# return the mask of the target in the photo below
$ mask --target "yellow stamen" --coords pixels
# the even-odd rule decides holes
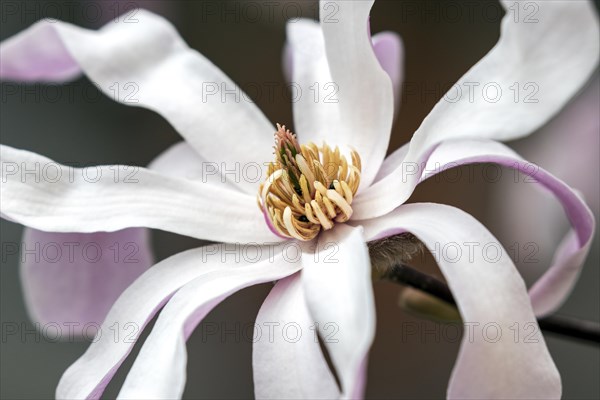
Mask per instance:
[[[325,143],[320,147],[313,143],[302,145],[298,143],[296,136],[284,127],[277,124],[278,129],[275,135],[275,161],[269,164],[267,180],[260,186],[258,203],[277,232],[282,236],[305,241],[313,239],[322,229],[326,230],[334,228],[334,222],[341,223],[348,221],[352,214],[352,201],[360,184],[361,164],[360,155],[354,150],[350,151],[352,163],[350,165],[337,146],[333,149]]]

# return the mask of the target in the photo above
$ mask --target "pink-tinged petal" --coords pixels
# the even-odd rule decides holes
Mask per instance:
[[[433,254],[452,291],[465,324],[465,329],[459,354],[448,386],[448,399],[480,399],[491,398],[514,399],[558,399],[561,395],[561,382],[559,374],[546,346],[535,316],[523,281],[507,253],[496,239],[476,219],[462,211],[452,207],[438,204],[409,204],[401,207],[389,214],[363,223],[366,237],[371,240],[405,232],[410,232],[419,238]],[[531,332],[535,333],[530,337],[523,336],[523,332]],[[453,250],[449,253],[442,250],[450,246]]]
[[[339,110],[335,82],[332,80],[325,50],[325,44],[322,30],[320,25],[313,20],[301,19],[287,24],[288,41],[283,52],[283,68],[287,81],[291,83],[297,92],[293,102],[294,114],[294,128],[300,139],[304,142],[313,142],[319,144],[324,140],[339,145],[345,145],[344,132],[340,132],[342,136],[335,136],[338,132],[331,129],[339,124]],[[373,50],[378,61],[392,81],[396,114],[399,108],[399,97],[403,74],[403,47],[401,39],[397,34],[390,32],[381,32],[372,37]]]
[[[263,260],[250,262],[237,262],[223,263],[219,270],[200,276],[183,287],[173,296],[161,313],[150,335],[146,340],[129,373],[119,395],[121,399],[143,398],[172,399],[181,397],[185,388],[187,355],[185,342],[196,327],[211,310],[224,299],[239,290],[249,286],[280,279],[293,274],[301,268],[300,257],[294,263],[279,250],[275,255],[266,255]],[[261,252],[270,254],[275,250],[266,248]],[[229,260],[236,260],[239,256],[235,257],[230,255]]]
[[[371,276],[371,266],[368,251],[361,228],[355,228],[348,225],[337,225],[333,230],[321,232],[316,249],[306,249],[302,258],[303,269],[302,274],[302,283],[307,304],[312,318],[319,324],[318,329],[335,367],[342,386],[343,398],[355,399],[363,397],[366,383],[366,370],[369,350],[375,335],[375,309]]]
[[[575,230],[571,230],[564,238],[557,248],[552,261],[551,266],[531,287],[529,291],[530,296],[536,315],[540,317],[548,315],[556,311],[566,300],[572,291],[578,279],[588,254],[591,243],[591,238],[583,247]]]
[[[25,227],[23,238],[21,261],[21,279],[26,304],[31,318],[42,326],[52,323],[69,327],[69,334],[64,337],[87,336],[86,330],[99,326],[115,301],[132,282],[152,265],[153,260],[149,240],[149,233],[146,229],[134,228],[113,232],[101,232],[86,234],[45,232]]]
[[[327,139],[331,137],[340,139],[335,144],[352,146],[359,152],[363,161],[363,169],[361,177],[361,186],[366,188],[371,184],[386,154],[394,115],[394,96],[391,78],[379,63],[372,46],[368,24],[369,14],[373,1],[338,1],[320,0],[320,22],[323,33],[328,64],[332,79],[339,90],[337,94],[340,120],[338,125],[329,127]]]
[[[253,368],[255,397],[259,399],[335,399],[340,397],[339,389],[320,348],[314,327],[315,322],[311,318],[306,305],[299,273],[278,282],[265,300],[257,316],[256,325],[260,327],[274,326],[275,335],[262,334],[253,344]]]
[[[520,157],[506,146],[500,143],[491,141],[464,140],[445,143],[439,146],[428,159],[424,174],[420,180],[426,179],[442,171],[452,167],[465,164],[486,162],[498,164],[519,171],[525,175],[528,182],[538,184],[553,194],[563,207],[573,229],[567,236],[562,246],[558,248],[553,263],[547,271],[531,288],[530,295],[536,315],[541,316],[546,315],[554,311],[565,301],[576,282],[590,247],[595,227],[595,221],[593,215],[581,197],[566,184],[543,169],[528,162]],[[534,203],[528,204],[519,204],[524,208],[534,208],[538,206]]]
[[[441,144],[429,156],[424,165],[405,164],[401,157],[406,150],[406,146],[398,150],[387,159],[380,173],[387,173],[383,179],[393,179],[404,183],[404,191],[401,198],[395,199],[390,197],[386,199],[396,207],[406,200],[414,189],[415,184],[411,182],[411,176],[417,176],[418,183],[450,168],[465,164],[480,163],[493,163],[516,170],[525,175],[528,182],[538,184],[555,196],[562,206],[573,229],[564,240],[563,245],[558,248],[551,265],[547,271],[531,288],[530,294],[536,315],[541,316],[556,310],[566,299],[576,282],[590,247],[595,227],[595,221],[593,215],[583,200],[576,192],[563,182],[538,166],[530,163],[506,146],[498,142],[486,140],[458,140]],[[519,208],[533,212],[539,205],[535,203],[519,203]],[[357,199],[353,205],[356,215],[362,215],[364,206]],[[394,164],[403,166],[403,172],[399,173],[393,168]],[[520,189],[515,185],[514,190]]]
[[[404,49],[402,41],[399,35],[394,32],[388,31],[375,34],[372,38],[373,50],[381,66],[391,79],[392,83],[394,98],[394,110],[396,116],[400,107],[400,96],[404,73]]]
[[[147,11],[139,10],[134,14],[135,24],[125,18],[108,24],[100,31],[90,31],[66,23],[42,21],[26,31],[1,43],[3,65],[1,71],[7,71],[3,77],[36,80],[35,74],[17,76],[11,71],[35,69],[31,65],[46,65],[52,68],[43,74],[43,78],[72,75],[72,62],[66,63],[66,72],[57,60],[75,60],[83,72],[106,94],[123,104],[148,108],[163,115],[178,131],[206,160],[217,163],[229,171],[262,168],[264,162],[271,160],[273,126],[250,99],[221,71],[199,53],[189,48],[168,21]],[[251,192],[256,192],[258,184],[242,178],[233,183]],[[57,52],[36,51],[44,46],[55,48]],[[243,135],[243,146],[238,142]]]
[[[592,2],[584,1],[557,1],[536,2],[535,21],[523,21],[523,11],[517,17],[512,7],[522,5],[508,0],[501,3],[508,9],[502,23],[500,40],[489,53],[459,80],[440,101],[425,119],[412,138],[409,151],[396,172],[401,175],[404,168],[423,163],[435,146],[443,141],[470,138],[508,140],[526,136],[544,124],[558,112],[585,83],[597,65],[599,50],[597,13]],[[406,182],[400,182],[392,175],[382,179],[366,192],[360,193],[361,201],[369,211],[360,218],[377,217],[390,211],[400,203],[393,204],[388,198],[404,198],[405,186],[412,186],[418,178],[405,172]]]
[[[595,216],[600,215],[600,181],[596,175],[584,171],[600,171],[600,119],[597,114],[600,107],[600,79],[596,79],[552,121],[533,135],[511,146],[530,162],[543,166],[550,172],[580,192]],[[490,214],[499,236],[510,238],[513,242],[526,243],[535,238],[540,248],[554,248],[564,234],[565,226],[562,210],[551,196],[542,196],[532,190],[511,190],[512,182],[501,182],[494,184]],[[529,221],[516,227],[512,219],[502,217],[507,212],[511,212],[515,220]],[[539,230],[539,222],[547,225],[549,229]],[[525,208],[520,205],[534,203],[536,207]],[[527,268],[531,270],[530,263]]]
[[[82,73],[78,64],[70,54],[51,23],[45,21],[34,25],[26,31],[15,36],[9,40],[3,41],[0,45],[0,79],[4,80],[23,81],[60,82],[74,79]]]
[[[186,251],[171,257],[153,266],[130,286],[124,292],[112,307],[93,342],[84,354],[63,374],[57,389],[56,397],[62,399],[87,398],[99,398],[104,389],[129,353],[146,325],[177,290],[200,276],[214,277],[249,268],[254,268],[253,264],[248,262],[236,263],[230,252],[231,248],[224,245],[211,245],[205,247]],[[268,258],[270,253],[264,251],[257,263]]]
[[[600,79],[598,75],[573,102],[556,118],[538,132],[529,140],[525,140],[525,145],[522,150],[520,146],[518,151],[527,159],[539,165],[545,166],[550,172],[581,192],[591,208],[596,214],[600,213],[600,180],[581,172],[585,170],[600,171],[600,119],[597,114],[600,107]],[[560,149],[560,158],[555,152]]]
[[[163,230],[197,238],[225,242],[271,242],[280,240],[264,224],[262,215],[257,209],[255,197],[229,189],[225,186],[208,185],[188,180],[168,177],[143,168],[122,166],[102,166],[80,169],[63,166],[37,154],[1,145],[0,158],[2,165],[2,186],[0,207],[3,213],[14,221],[36,229],[54,232],[75,232],[88,233],[102,231],[114,231],[131,227],[145,227]],[[38,170],[36,174],[29,172]]]

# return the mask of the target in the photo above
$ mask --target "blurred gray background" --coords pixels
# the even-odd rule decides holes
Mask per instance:
[[[88,165],[118,163],[144,166],[163,150],[180,139],[174,129],[157,114],[143,109],[123,106],[103,97],[91,101],[82,94],[92,86],[85,77],[66,86],[58,102],[49,100],[40,86],[32,90],[39,95],[12,95],[15,84],[2,83],[0,118],[1,143],[37,152],[60,162]],[[371,15],[371,31],[393,30],[401,35],[406,48],[405,79],[409,84],[404,89],[401,112],[393,130],[390,152],[405,143],[446,89],[492,47],[499,35],[500,9],[497,2],[480,2],[472,14],[465,12],[473,7],[473,1],[451,1],[462,14],[457,18],[446,18],[442,11],[451,2],[387,0],[376,3]],[[281,68],[281,53],[285,39],[285,16],[316,18],[316,1],[275,1],[273,17],[245,18],[241,12],[244,1],[131,1],[119,5],[137,4],[164,15],[173,22],[189,45],[204,54],[240,85],[277,83],[274,99],[264,95],[254,99],[271,121],[292,124],[291,106],[284,92],[284,79]],[[376,286],[377,318],[377,336],[371,353],[367,392],[368,398],[444,398],[448,380],[458,349],[458,341],[410,338],[403,340],[403,327],[407,323],[426,324],[421,328],[434,329],[435,323],[414,318],[398,307],[399,286],[379,282]],[[3,329],[0,363],[0,397],[5,398],[51,398],[62,372],[83,353],[88,344],[84,342],[55,343],[33,334],[5,337]],[[247,398],[253,396],[251,365],[251,342],[201,334],[202,325],[188,342],[188,379],[185,398]],[[73,1],[2,1],[0,39],[4,40],[44,17],[58,18],[90,28],[98,28],[111,18],[116,9],[113,1],[93,3],[101,6],[102,15],[84,13],[91,1],[73,7]],[[547,343],[562,375],[565,398],[600,398],[600,350],[598,346],[546,334]],[[511,242],[511,236],[495,228],[494,215],[490,205],[503,195],[496,185],[481,179],[452,182],[443,179],[428,182],[418,189],[411,201],[435,201],[458,206],[481,220],[507,247]],[[599,247],[597,237],[584,271],[571,297],[559,312],[596,321],[600,320]],[[18,256],[3,256],[0,271],[0,317],[2,324],[15,323],[30,332],[34,329],[26,314],[19,279]],[[223,302],[207,317],[206,322],[220,324],[230,328],[252,322],[271,285],[263,285],[244,290]],[[153,237],[155,255],[160,260],[182,250],[201,245],[199,241],[155,230]],[[3,220],[0,226],[3,243],[21,241],[22,227]],[[129,357],[105,393],[106,398],[115,397],[133,358]],[[540,268],[544,267],[554,248],[540,247]],[[435,274],[440,274],[430,262],[423,267]],[[598,171],[588,171],[589,180],[598,179]],[[553,228],[541,222],[540,233]],[[225,16],[218,14],[225,7],[233,12]],[[526,185],[516,183],[511,190],[521,190]],[[515,226],[524,222],[514,217]],[[262,2],[250,2],[263,7]]]

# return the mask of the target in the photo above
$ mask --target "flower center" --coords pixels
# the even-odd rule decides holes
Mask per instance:
[[[317,236],[321,229],[327,230],[333,228],[335,222],[346,222],[351,216],[353,211],[351,205],[360,183],[361,165],[360,157],[356,151],[351,151],[352,164],[348,164],[345,156],[341,155],[338,147],[332,150],[325,142],[321,148],[311,142],[305,145],[300,145],[295,135],[284,127],[277,124],[278,129],[275,135],[275,161],[268,164],[268,179],[261,184],[259,191],[259,205],[272,229],[282,236],[307,241]]]

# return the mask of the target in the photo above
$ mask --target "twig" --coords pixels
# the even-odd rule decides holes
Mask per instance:
[[[393,282],[407,285],[425,292],[452,305],[456,305],[454,298],[448,286],[443,282],[411,267],[403,265],[394,265],[383,278]],[[600,343],[600,324],[593,321],[583,320],[573,317],[554,314],[550,316],[538,319],[538,323],[541,329],[545,331],[576,339],[580,339],[596,343]]]

